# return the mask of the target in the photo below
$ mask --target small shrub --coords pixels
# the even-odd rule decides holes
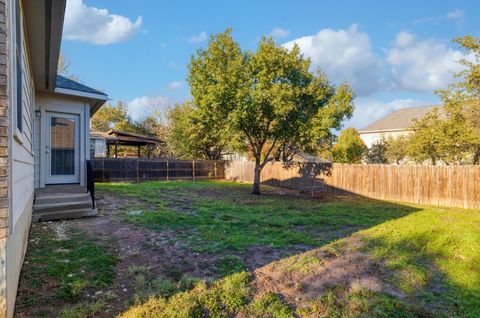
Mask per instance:
[[[106,304],[100,301],[98,301],[90,304],[79,304],[63,309],[58,318],[88,318],[93,317],[103,309]]]
[[[163,297],[150,297],[145,303],[136,305],[132,307],[127,311],[120,315],[120,317],[127,318],[133,318],[140,317],[144,318],[163,317],[193,318],[200,317],[229,317],[233,315],[246,305],[251,296],[250,281],[250,276],[246,271],[228,276],[209,285],[204,282],[198,282],[193,289],[175,294],[169,298]]]
[[[279,296],[270,292],[255,300],[250,304],[242,315],[243,317],[256,318],[294,318],[295,316],[293,310],[287,305],[283,303]]]

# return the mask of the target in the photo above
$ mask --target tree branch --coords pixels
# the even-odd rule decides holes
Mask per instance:
[[[264,159],[262,165],[261,163],[261,168],[262,168],[270,161],[268,157],[270,156],[270,154],[274,148],[278,137],[275,137],[273,142],[270,148],[267,152]]]

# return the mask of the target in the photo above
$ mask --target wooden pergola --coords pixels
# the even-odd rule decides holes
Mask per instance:
[[[159,146],[162,142],[160,139],[153,137],[146,136],[138,134],[132,133],[116,130],[111,130],[105,133],[91,133],[92,136],[101,137],[106,140],[107,157],[111,157],[118,158],[118,146],[122,145],[125,146],[132,146],[137,147],[137,157],[140,158],[141,156],[141,147],[143,146],[154,145]],[[110,150],[112,145],[114,149],[113,156]]]

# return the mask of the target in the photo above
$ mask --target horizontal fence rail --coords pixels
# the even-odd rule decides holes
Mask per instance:
[[[223,161],[192,161],[136,158],[96,158],[91,160],[94,173],[94,180],[97,182],[132,182],[163,180],[211,180],[224,179],[225,165]]]
[[[420,166],[398,165],[329,164],[309,163],[286,163],[274,162],[266,165],[262,171],[261,176],[262,183],[282,187],[297,189],[316,189],[320,192],[341,193],[349,192],[375,199],[399,201],[421,204],[450,207],[480,209],[480,166]],[[225,179],[253,183],[254,162],[233,161],[226,164]]]

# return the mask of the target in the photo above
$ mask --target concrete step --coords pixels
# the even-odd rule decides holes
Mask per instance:
[[[91,198],[90,193],[47,193],[49,194],[45,194],[37,195],[35,199],[35,204],[45,204],[62,203],[66,203],[74,201],[87,200],[91,200]]]
[[[88,208],[92,208],[92,202],[89,196],[88,198],[73,199],[68,202],[56,202],[52,203],[48,202],[44,203],[39,203],[35,202],[33,210],[34,213],[41,212],[52,212],[66,210],[83,209]]]
[[[68,219],[72,219],[86,217],[93,217],[98,215],[98,210],[90,208],[78,209],[64,210],[45,212],[37,212],[33,213],[32,218],[33,222],[39,222],[59,220]]]
[[[97,216],[98,212],[93,206],[90,194],[85,188],[78,185],[58,185],[52,186],[50,185],[46,187],[35,191],[35,197],[32,217],[33,221],[47,221],[63,219],[67,219],[93,216]]]
[[[86,188],[79,185],[49,185],[44,188],[36,189],[36,193],[40,195],[43,194],[47,194],[66,193],[88,193],[87,189]]]

